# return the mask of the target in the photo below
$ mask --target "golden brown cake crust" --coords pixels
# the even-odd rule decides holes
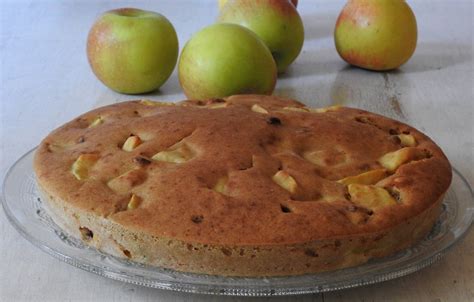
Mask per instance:
[[[153,104],[146,101],[132,101],[99,108],[84,114],[54,131],[40,144],[35,157],[35,169],[39,183],[50,199],[53,212],[66,217],[71,232],[78,234],[79,226],[93,230],[92,245],[122,256],[110,250],[100,229],[114,240],[125,255],[137,261],[188,271],[234,275],[280,275],[313,272],[361,263],[374,256],[383,256],[410,245],[428,232],[436,218],[443,195],[449,187],[451,176],[450,164],[440,149],[426,136],[410,126],[366,111],[344,107],[312,110],[293,100],[264,96],[243,95],[229,97],[224,100],[186,101],[175,105]],[[357,192],[348,190],[347,178],[376,170],[383,171],[383,176],[367,186],[379,188],[389,199],[386,205],[359,203]],[[267,257],[281,258],[291,248],[301,252],[301,264],[278,262],[280,268],[264,267],[262,251],[270,251]],[[97,159],[90,168],[85,179],[78,179],[70,170],[81,154],[93,154]],[[409,158],[392,170],[381,164],[381,157],[403,148]],[[330,261],[322,255],[330,242],[331,249],[343,251],[337,260]],[[140,138],[140,144],[130,151],[123,150],[124,143],[131,135]],[[205,258],[202,252],[214,248],[219,251],[207,253],[213,255],[214,269],[202,264]],[[280,184],[275,176],[279,171],[291,176],[290,187]],[[354,239],[370,242],[371,251],[349,241]],[[133,194],[140,202],[134,208],[127,207]],[[151,260],[153,250],[169,261]],[[384,235],[389,242],[382,246],[374,246]],[[403,136],[413,139],[416,143],[407,145]],[[410,234],[392,234],[401,228]],[[166,156],[177,153],[179,158],[170,160]],[[244,268],[239,270],[239,258]],[[202,261],[199,266],[191,262]]]

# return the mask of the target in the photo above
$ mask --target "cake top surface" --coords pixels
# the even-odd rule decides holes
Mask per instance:
[[[42,141],[35,156],[35,170],[40,186],[50,195],[76,207],[118,223],[137,232],[142,232],[155,236],[192,242],[237,245],[254,245],[293,244],[328,238],[341,238],[356,234],[380,231],[396,225],[430,208],[449,187],[451,176],[450,164],[440,149],[426,136],[410,126],[363,110],[341,107],[311,109],[296,101],[268,96],[240,95],[226,98],[200,101],[184,101],[178,104],[154,102],[146,100],[120,103],[92,110],[55,130]]]

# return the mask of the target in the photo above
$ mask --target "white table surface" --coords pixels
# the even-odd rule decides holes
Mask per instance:
[[[299,10],[305,23],[306,39],[302,53],[286,74],[279,79],[275,94],[296,98],[312,106],[323,106],[335,103],[364,108],[408,122],[430,135],[444,150],[454,166],[462,172],[470,183],[474,184],[473,167],[473,106],[474,102],[473,81],[473,0],[409,1],[417,17],[419,30],[419,40],[416,52],[412,59],[398,71],[389,73],[376,73],[350,68],[339,58],[334,48],[332,32],[339,11],[344,1],[329,1],[301,0]],[[0,140],[1,154],[0,181],[17,158],[38,144],[40,140],[54,128],[91,108],[133,98],[115,93],[102,85],[93,75],[88,65],[85,53],[85,41],[90,26],[100,13],[109,9],[128,6],[158,11],[168,17],[178,32],[181,48],[195,31],[213,22],[218,13],[215,1],[149,1],[143,2],[105,1],[1,1],[0,82],[1,117]],[[22,238],[7,221],[2,210],[0,218],[0,301],[236,301],[241,299],[184,294],[146,288],[110,280],[79,270],[44,253]],[[440,261],[427,269],[399,279],[375,285],[329,293],[291,297],[263,298],[273,301],[474,301],[474,232],[470,231],[466,239]],[[179,100],[184,99],[175,72],[160,91],[147,96],[152,99]]]

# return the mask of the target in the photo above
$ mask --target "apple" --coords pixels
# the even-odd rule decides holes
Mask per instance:
[[[402,0],[349,0],[339,15],[335,28],[334,36],[336,48],[341,58],[350,64],[367,69],[380,71],[395,69],[409,60],[415,50],[417,42],[417,23],[413,12],[406,2]]]
[[[295,7],[290,1],[276,0],[228,0],[227,4],[223,7],[218,18],[218,22],[225,23],[235,23],[246,27],[253,31],[263,40],[270,50],[277,64],[278,72],[284,72],[287,68],[296,58],[299,54],[302,48],[304,40],[304,27],[300,16]]]
[[[90,65],[97,78],[110,88],[120,93],[133,94],[145,93],[158,89],[170,76],[176,64],[178,55],[178,40],[173,25],[162,15],[154,12],[131,8],[122,8],[105,12],[94,24],[89,33],[87,41],[87,54]]]
[[[225,4],[226,4],[228,0],[218,0],[219,9],[222,9]],[[296,8],[298,4],[298,0],[288,0],[286,1],[290,1]]]
[[[256,34],[240,25],[232,24],[222,24],[218,23],[207,27],[196,33],[186,44],[179,58],[178,69],[179,81],[187,97],[191,99],[198,99],[219,98],[235,94],[245,94],[249,93],[260,94],[271,94],[275,88],[277,73],[276,65],[269,50]]]

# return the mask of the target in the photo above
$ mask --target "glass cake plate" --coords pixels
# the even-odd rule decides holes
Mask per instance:
[[[393,256],[370,261],[366,264],[351,268],[309,275],[285,277],[257,278],[229,277],[185,273],[148,266],[116,258],[84,245],[81,241],[69,236],[60,229],[45,212],[32,167],[34,151],[33,149],[17,161],[10,169],[4,181],[2,205],[8,218],[15,228],[28,240],[42,250],[60,260],[87,271],[113,279],[149,287],[193,293],[244,296],[266,296],[289,295],[324,292],[376,283],[400,277],[417,271],[433,263],[442,257],[454,243],[458,242],[468,230],[474,218],[474,194],[468,183],[458,171],[454,170],[452,184],[444,200],[442,214],[429,235],[418,244]]]

